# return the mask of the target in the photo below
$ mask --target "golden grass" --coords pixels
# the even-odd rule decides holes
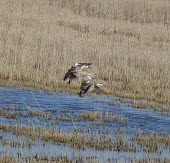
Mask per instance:
[[[76,130],[77,131],[71,132],[64,132],[56,130],[52,130],[44,128],[37,126],[36,127],[20,125],[12,125],[0,124],[0,129],[6,132],[12,132],[16,135],[19,136],[17,135],[27,136],[33,139],[37,139],[37,138],[41,139],[45,141],[50,141],[50,140],[58,144],[63,143],[63,144],[67,144],[72,147],[77,148],[86,148],[84,147],[94,148],[99,150],[110,149],[112,148],[114,144],[111,141],[111,137],[102,135],[101,136],[93,134],[94,133],[83,133]]]
[[[83,120],[81,119],[88,121],[92,121],[107,122],[123,122],[128,123],[129,120],[122,115],[118,115],[115,113],[104,112],[103,114],[103,112],[95,111],[94,112],[90,111],[85,113],[80,113],[78,116],[78,120]]]
[[[154,152],[161,148],[161,144],[164,144],[166,148],[169,148],[170,142],[170,135],[162,134],[158,134],[155,132],[151,133],[147,133],[147,132],[143,134],[142,135],[139,131],[138,133],[136,133],[134,137],[131,139],[134,141],[138,141],[141,145],[142,146],[143,146],[144,151],[153,152]]]
[[[66,163],[79,162],[89,163],[89,162],[93,163],[97,163],[100,162],[101,158],[97,156],[85,156],[87,157],[80,156],[76,156],[70,160],[68,156],[66,155],[67,156],[60,155],[62,156],[56,156],[52,157],[45,155],[44,155],[40,157],[37,153],[36,155],[28,158],[26,157],[18,159],[19,162],[23,163],[27,162],[36,163],[42,163],[40,162],[47,163],[55,163],[62,162]],[[124,159],[130,163],[147,163],[145,162],[154,163],[169,163],[170,161],[166,159],[163,159],[159,157],[146,157],[142,158],[134,157],[126,157],[128,158]],[[14,157],[9,156],[6,154],[7,155],[0,156],[0,159],[1,163],[9,163],[7,162],[13,163],[17,162],[17,159]],[[107,160],[104,161],[107,163],[113,162],[115,163],[119,163],[121,162],[121,158],[115,157],[108,157]]]
[[[14,111],[10,108],[1,108],[0,106],[0,118],[2,116],[8,118],[12,118],[17,119],[19,115],[19,114]],[[11,111],[13,112],[8,112]],[[22,114],[21,112],[20,115]]]
[[[147,163],[145,162],[152,163],[156,163],[154,162],[159,163],[169,163],[169,160],[160,158],[160,157],[151,158],[147,157],[143,158],[139,158],[131,157],[133,158],[129,158],[128,162],[129,160],[129,163]]]
[[[104,112],[100,111],[90,111],[82,113],[78,113],[78,114],[75,118],[72,113],[72,115],[67,115],[66,113],[72,112],[73,114],[73,111],[66,110],[62,110],[61,113],[63,114],[56,114],[55,119],[59,121],[73,121],[77,122],[82,120],[89,121],[107,122],[111,122],[113,123],[117,122],[128,123],[129,121],[129,119],[124,117],[123,115],[118,115],[115,113],[109,113],[108,111]],[[26,118],[33,117],[41,117],[47,120],[52,120],[53,116],[53,114],[51,113],[47,113],[43,111],[40,111],[36,109],[32,109],[32,108],[27,111],[27,115],[26,113],[24,116],[22,112],[17,112],[15,109],[15,111],[11,108],[1,108],[0,106],[0,117],[5,117],[11,119],[16,119],[21,116],[28,117]],[[54,112],[56,111],[55,109]],[[53,110],[52,111],[53,113]]]
[[[17,158],[13,156],[9,156],[6,154],[7,155],[0,156],[0,162],[3,163],[17,163],[15,162],[26,163],[24,162],[29,163],[29,162],[34,163],[56,163],[61,162],[68,163],[72,163],[72,161],[67,157],[69,156],[62,156],[64,155],[59,156],[55,156],[51,158],[50,156],[44,155],[40,157],[37,153],[35,156],[33,156],[28,158],[28,157],[21,158],[17,159]]]
[[[117,133],[114,134],[114,137],[112,137],[112,134],[101,133],[97,134],[87,131],[74,130],[73,132],[68,132],[55,129],[46,128],[38,126],[14,125],[0,124],[0,130],[4,131],[5,132],[12,132],[14,135],[19,136],[26,136],[30,138],[31,139],[26,145],[25,141],[18,141],[18,142],[4,138],[3,141],[3,145],[11,145],[9,146],[14,147],[18,146],[21,147],[25,147],[27,144],[30,149],[32,145],[32,141],[35,140],[40,139],[47,142],[51,141],[58,144],[66,144],[73,148],[79,148],[83,149],[88,148],[92,148],[98,150],[111,150],[128,152],[133,151],[131,152],[136,152],[140,149],[141,150],[149,152],[147,153],[154,152],[161,152],[163,148],[164,149],[169,150],[170,140],[170,135],[166,134],[163,134],[155,132],[147,132],[143,133],[139,132],[134,132],[134,133],[130,138],[129,140],[126,140],[126,135],[122,129],[120,128]]]
[[[162,0],[158,1],[152,0],[145,1],[145,0],[136,1],[132,0],[127,1],[111,0],[102,1],[88,0],[81,1],[77,0],[68,1],[66,0],[43,0],[39,1],[27,0],[7,0],[1,2],[0,19],[0,77],[1,85],[16,85],[29,86],[38,88],[56,90],[65,88],[66,84],[62,81],[64,74],[70,66],[76,62],[93,62],[93,67],[92,72],[98,75],[96,79],[106,85],[105,92],[123,97],[139,99],[145,99],[148,101],[155,101],[159,103],[170,103],[170,58],[169,54],[170,50],[170,29],[170,2],[167,0]],[[70,88],[79,88],[79,83],[73,83]]]
[[[80,120],[83,119],[88,121],[92,121],[97,120],[102,121],[102,116],[100,112],[95,111],[93,112],[89,112],[83,113],[78,115],[78,119]]]
[[[52,114],[45,113],[41,111],[33,109],[29,109],[27,116],[36,117],[36,116],[39,117],[44,117],[44,119],[46,119],[51,120],[52,118]]]
[[[16,159],[10,156],[6,155],[2,156],[0,156],[0,162],[3,163],[10,163],[8,162],[12,163],[16,163],[17,162]]]

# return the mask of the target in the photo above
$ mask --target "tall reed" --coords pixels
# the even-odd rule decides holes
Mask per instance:
[[[0,77],[1,85],[22,85],[54,90],[63,88],[66,86],[62,80],[65,73],[70,66],[76,62],[93,62],[92,72],[97,74],[97,80],[106,84],[105,92],[123,97],[145,99],[151,101],[156,101],[162,103],[166,103],[170,102],[170,58],[169,54],[170,48],[169,44],[170,42],[170,2],[166,0],[157,1],[153,0],[144,1],[126,0],[121,1],[117,0],[108,0],[104,1],[100,0],[70,0],[43,0],[39,1],[27,0],[8,0],[1,1],[0,20]],[[74,83],[71,87],[78,88],[79,84]]]

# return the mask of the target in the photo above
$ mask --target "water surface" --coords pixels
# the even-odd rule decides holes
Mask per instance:
[[[48,93],[44,91],[27,90],[20,88],[16,88],[0,87],[0,107],[10,107],[15,109],[17,107],[24,112],[28,109],[33,108],[45,112],[53,114],[53,117],[60,112],[61,114],[63,110],[67,110],[69,112],[63,113],[73,118],[75,118],[80,113],[91,111],[98,111],[103,113],[107,112],[116,114],[128,119],[130,123],[125,123],[121,122],[113,123],[109,122],[102,124],[103,123],[81,121],[79,122],[74,121],[60,122],[56,122],[54,118],[50,121],[54,121],[56,123],[49,123],[48,120],[43,120],[43,122],[41,118],[26,118],[21,116],[17,119],[8,119],[4,117],[0,117],[0,123],[13,124],[22,124],[29,125],[31,124],[45,126],[52,125],[52,127],[57,127],[63,130],[73,130],[76,128],[83,130],[87,130],[87,123],[91,123],[90,130],[96,132],[102,129],[102,131],[106,132],[117,129],[121,127],[126,134],[127,139],[134,131],[138,130],[143,132],[146,131],[151,131],[163,133],[170,134],[170,117],[159,114],[150,109],[139,109],[131,107],[127,101],[123,99],[119,99],[115,97],[111,96],[87,96],[83,98],[79,98],[79,96],[74,94],[58,93]],[[146,157],[148,154],[144,152],[133,153],[128,152],[104,151],[96,151],[92,149],[83,150],[73,149],[67,146],[52,144],[54,143],[48,143],[44,149],[42,146],[41,140],[38,144],[36,142],[31,151],[27,148],[21,150],[20,148],[11,148],[8,146],[3,146],[1,142],[1,152],[3,153],[7,152],[16,155],[20,150],[26,154],[31,155],[37,152],[45,153],[51,156],[61,153],[67,153],[71,156],[75,153],[80,153],[84,156],[97,155],[101,158],[105,158],[107,156],[120,156],[125,158],[134,156],[139,157]],[[155,157],[170,158],[168,154],[169,151],[165,151],[160,154],[158,153],[153,153],[149,156]],[[14,135],[10,133],[0,132],[6,137],[10,139],[21,139],[26,140],[29,138],[23,137],[18,138]],[[120,106],[112,106],[108,104],[111,102],[115,102],[117,101],[122,104]],[[39,150],[41,146],[41,152]]]

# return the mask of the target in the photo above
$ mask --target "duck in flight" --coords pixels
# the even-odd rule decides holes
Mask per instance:
[[[82,70],[89,68],[91,68],[89,67],[93,64],[91,63],[77,63],[70,67],[64,77],[64,81],[69,81],[69,85],[70,84],[72,80],[79,80],[81,77],[86,76],[87,76],[87,75],[92,77],[93,79],[95,75],[88,73]]]
[[[97,84],[93,82],[91,77],[89,76],[87,76],[83,78],[82,83],[80,87],[79,97],[84,97],[87,93],[92,92],[96,92],[97,93],[102,92],[102,89],[101,91],[100,86],[104,85],[101,83]]]

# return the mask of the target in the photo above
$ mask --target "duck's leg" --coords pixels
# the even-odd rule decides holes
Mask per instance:
[[[81,97],[81,99],[84,95],[84,94],[81,90],[79,93],[79,97]]]
[[[69,91],[70,79],[68,83],[67,81],[66,87],[66,91],[68,94]]]

